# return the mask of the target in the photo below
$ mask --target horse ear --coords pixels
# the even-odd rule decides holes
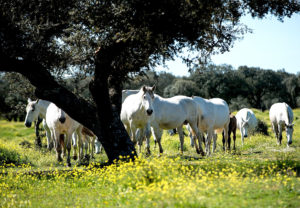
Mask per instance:
[[[145,85],[143,85],[142,88],[142,89],[145,93],[147,90]]]
[[[156,88],[156,85],[153,85],[152,90],[154,92]]]
[[[27,101],[28,103],[32,102],[32,101],[29,97]]]

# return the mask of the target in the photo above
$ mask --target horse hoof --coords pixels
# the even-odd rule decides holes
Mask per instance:
[[[73,160],[77,160],[78,157],[76,156],[78,155],[74,155],[73,158]]]
[[[71,163],[69,163],[71,162],[67,163],[67,167],[71,167]]]

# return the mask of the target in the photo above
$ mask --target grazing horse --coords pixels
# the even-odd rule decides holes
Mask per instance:
[[[149,122],[149,121],[153,120],[155,111],[154,110],[152,104],[154,98],[154,94],[155,86],[149,87],[143,86],[138,93],[134,93],[125,98],[122,106],[120,118],[123,123],[128,133],[131,137],[134,144],[137,142],[136,135],[137,129],[140,128],[140,135],[144,135],[144,131],[149,128],[146,128]],[[138,143],[139,147],[139,151],[141,152],[142,136],[139,136],[139,140]],[[147,145],[148,152],[150,152],[150,146]]]
[[[215,151],[216,147],[217,134],[216,133],[220,131],[221,133],[224,129],[225,144],[229,143],[228,142],[228,128],[230,120],[229,115],[229,108],[227,102],[219,98],[207,99],[202,98],[197,96],[193,96],[193,100],[197,103],[198,109],[199,114],[198,127],[200,131],[207,134],[207,138],[205,142],[205,147],[207,156],[208,155],[210,155],[210,147],[212,137],[213,139],[213,152]],[[199,140],[199,146],[201,146],[201,140]]]
[[[200,133],[197,126],[198,114],[198,110],[197,105],[192,98],[184,96],[177,96],[170,98],[163,98],[156,94],[154,97],[153,105],[155,113],[154,120],[150,123],[151,127],[152,133],[156,142],[158,143],[159,147],[159,152],[163,154],[163,149],[161,143],[162,129],[173,129],[177,128],[180,140],[181,147],[181,153],[183,153],[184,136],[183,131],[183,124],[189,124],[191,128],[196,134],[197,138],[200,139]],[[195,147],[198,154],[204,154],[201,145],[199,150],[197,143],[195,143]]]
[[[294,127],[293,120],[293,112],[289,105],[283,102],[284,103],[276,103],[271,106],[269,113],[269,115],[273,130],[276,136],[278,145],[281,145],[282,137],[282,132],[285,128],[286,132],[287,142],[287,146],[291,145],[292,143],[293,125]]]
[[[228,148],[230,151],[231,137],[231,133],[233,133],[233,141],[234,143],[233,150],[237,149],[235,148],[236,134],[237,122],[236,117],[232,114],[230,114],[230,121],[228,131]],[[223,148],[225,151],[225,145],[224,130],[222,133],[223,139],[222,137]]]
[[[236,116],[237,122],[237,126],[240,130],[241,134],[242,146],[244,143],[244,137],[247,138],[248,136],[248,132],[250,133],[254,133],[254,131],[257,125],[257,120],[253,111],[247,108],[244,108],[237,112]]]

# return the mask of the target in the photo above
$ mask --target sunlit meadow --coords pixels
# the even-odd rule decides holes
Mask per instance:
[[[182,156],[179,152],[179,142],[178,135],[170,136],[165,132],[162,139],[164,151],[162,156],[158,158],[158,149],[154,149],[154,144],[152,140],[151,147],[152,155],[147,158],[143,152],[135,162],[124,162],[100,168],[107,159],[104,153],[96,156],[89,166],[77,166],[75,161],[72,161],[72,168],[65,168],[66,164],[56,162],[54,151],[50,152],[44,148],[36,149],[34,145],[34,128],[28,129],[20,122],[8,122],[1,119],[0,124],[0,207],[7,207],[300,207],[300,108],[294,111],[295,124],[292,147],[287,148],[285,133],[282,146],[277,146],[275,137],[271,130],[267,112],[254,111],[257,117],[268,125],[269,136],[257,135],[245,139],[245,145],[241,147],[240,134],[237,130],[237,151],[223,153],[220,134],[218,138],[217,152],[210,157],[202,157],[196,154],[194,149],[189,146],[189,137],[185,138],[185,151]],[[46,142],[45,137],[42,144]]]

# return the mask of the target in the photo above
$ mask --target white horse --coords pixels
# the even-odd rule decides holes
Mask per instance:
[[[51,102],[45,100],[41,100],[39,99],[36,101],[32,101],[29,97],[28,99],[28,103],[26,107],[26,111],[25,126],[29,128],[30,126],[31,128],[31,123],[35,121],[38,117],[43,118],[43,126],[45,130],[47,139],[47,147],[50,151],[53,148],[54,142],[51,136],[50,130],[46,123],[45,119],[46,117],[46,113],[47,109]],[[60,118],[61,122],[64,122],[64,114],[61,114],[63,117]]]
[[[44,117],[45,121],[44,124],[49,128],[47,129],[51,132],[45,133],[52,136],[47,137],[52,143],[52,139],[53,139],[57,154],[58,161],[62,161],[61,155],[63,147],[65,153],[65,145],[67,148],[68,152],[67,165],[70,166],[70,158],[71,140],[72,134],[75,130],[79,138],[81,144],[81,133],[82,125],[77,122],[68,116],[64,111],[59,108],[54,104],[48,101],[38,99],[37,101],[30,101],[26,108],[27,113],[25,121],[25,126],[30,127],[32,122],[37,119],[39,115]],[[66,146],[64,139],[63,134],[66,134]],[[73,153],[76,155],[76,152]],[[80,150],[79,153],[80,155]]]
[[[247,138],[248,136],[248,132],[252,134],[253,134],[257,125],[257,120],[252,110],[247,108],[244,108],[239,111],[238,111],[236,115],[237,123],[237,128],[239,128],[241,133],[242,146],[244,143],[244,137]]]
[[[215,151],[216,147],[217,133],[221,133],[224,129],[225,135],[224,134],[226,147],[228,142],[228,128],[230,120],[229,113],[230,115],[228,104],[223,100],[219,98],[205,99],[200,97],[194,96],[193,99],[197,104],[199,114],[198,127],[200,131],[207,134],[207,138],[205,144],[206,154],[210,156],[210,150],[211,140],[213,137],[213,152]],[[199,139],[199,146],[201,146],[201,142]]]
[[[71,144],[73,132],[77,131],[76,132],[79,138],[79,141],[81,141],[81,133],[82,125],[76,121],[72,119],[69,115],[65,113],[66,120],[62,124],[59,120],[60,112],[64,112],[53,103],[51,103],[47,109],[46,114],[46,122],[51,132],[51,136],[56,140],[55,144],[57,155],[57,159],[58,161],[62,161],[61,155],[62,151],[62,147],[63,149],[66,145],[67,152],[67,166],[71,166],[70,159]],[[66,136],[66,144],[64,140],[59,136],[63,134],[67,135]],[[79,159],[81,159],[80,156]]]
[[[285,128],[286,131],[287,141],[287,144],[288,148],[291,143],[292,145],[292,140],[293,128],[294,124],[293,123],[293,112],[289,105],[283,102],[284,103],[276,103],[271,106],[269,113],[269,115],[273,130],[276,136],[278,145],[281,145],[282,137],[282,132]]]
[[[159,152],[163,154],[163,149],[161,143],[162,129],[173,129],[177,128],[180,140],[181,148],[181,153],[183,153],[184,136],[183,131],[183,125],[189,123],[192,129],[196,134],[197,137],[200,141],[200,133],[197,126],[198,115],[198,111],[197,104],[192,100],[194,99],[184,96],[177,96],[170,98],[163,98],[156,94],[153,103],[155,113],[154,120],[150,123],[152,132],[155,140],[159,146]],[[198,148],[197,143],[195,143],[195,146],[197,153],[203,153],[202,147]]]
[[[133,142],[137,143],[136,134],[138,127],[141,130],[138,143],[139,147],[139,151],[141,151],[142,139],[142,135],[144,135],[144,132],[149,121],[153,120],[154,116],[154,112],[152,104],[154,98],[154,94],[155,86],[149,87],[143,86],[138,93],[129,95],[124,101],[122,105],[121,114],[121,120],[126,128],[127,132],[131,137]],[[147,148],[150,152],[150,146],[147,145]]]

